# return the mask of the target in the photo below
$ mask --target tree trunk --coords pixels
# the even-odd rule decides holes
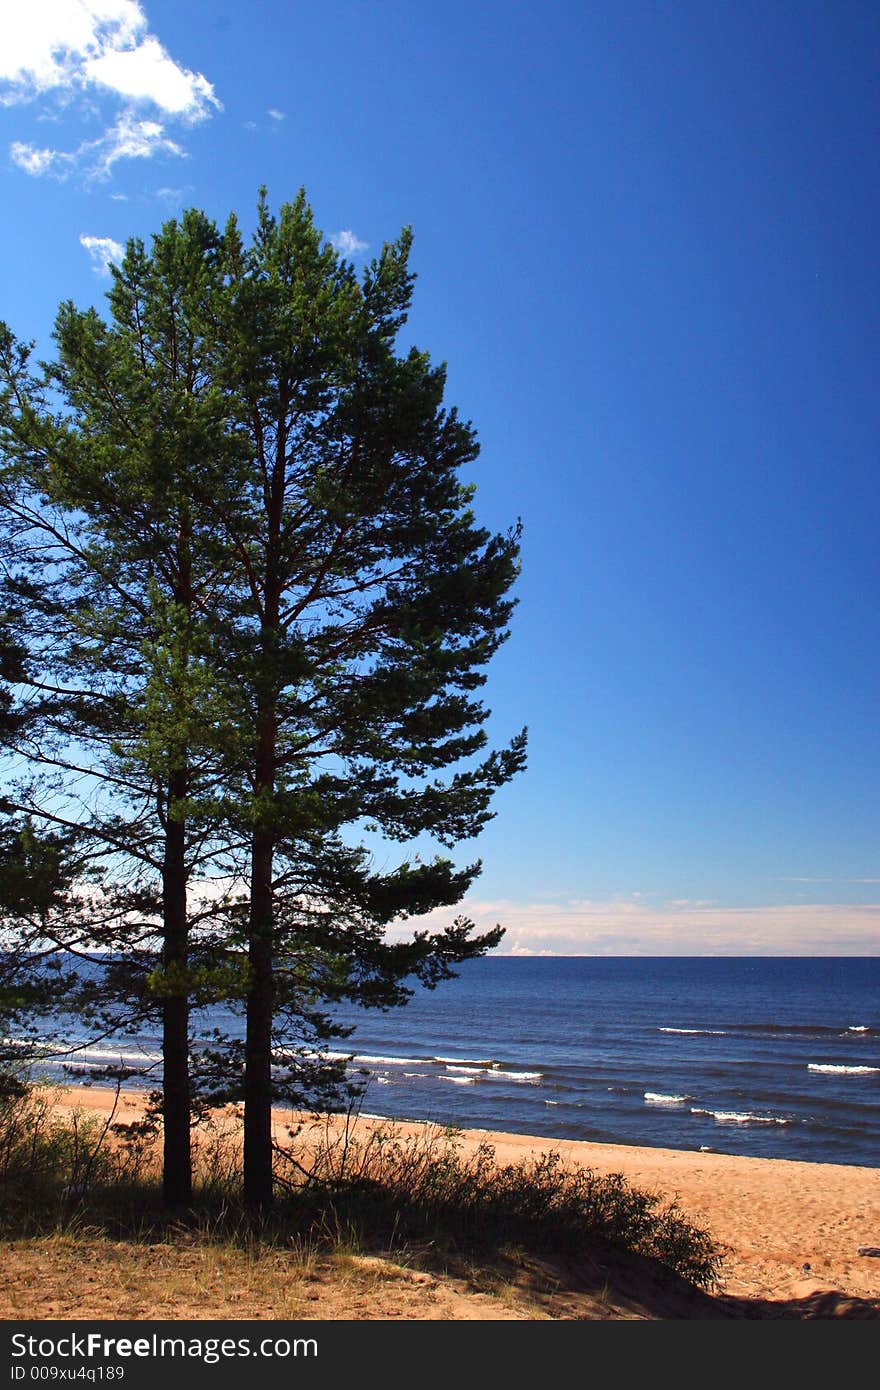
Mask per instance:
[[[192,1201],[192,1186],[189,1056],[189,1003],[185,975],[188,958],[188,928],[186,898],[185,826],[169,809],[163,871],[163,914],[164,922],[163,965],[166,975],[179,991],[163,998],[164,1131],[163,1176],[163,1200],[170,1205],[186,1205]],[[169,808],[186,793],[186,770],[173,773],[169,787]]]
[[[272,1094],[271,1067],[271,1040],[273,1016],[273,919],[272,884],[273,844],[271,832],[256,833],[253,841],[249,957],[251,981],[247,1004],[244,1129],[244,1199],[249,1206],[263,1208],[271,1205],[273,1194],[271,1118]]]
[[[272,1030],[274,1011],[274,911],[273,878],[276,767],[277,759],[279,671],[278,662],[281,583],[278,567],[278,549],[284,507],[285,445],[283,425],[277,440],[278,454],[268,501],[268,527],[263,614],[261,623],[258,686],[255,714],[256,744],[254,791],[257,816],[252,842],[249,960],[251,977],[247,1006],[244,1123],[244,1201],[252,1208],[270,1207],[273,1197],[272,1143]]]

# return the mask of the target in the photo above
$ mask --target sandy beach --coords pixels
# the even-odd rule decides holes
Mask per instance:
[[[860,1247],[880,1248],[880,1170],[864,1167],[807,1163],[709,1153],[564,1141],[471,1129],[462,1133],[462,1145],[493,1144],[498,1162],[511,1162],[542,1151],[557,1151],[565,1163],[584,1165],[599,1173],[620,1173],[635,1186],[674,1200],[691,1220],[708,1228],[727,1249],[722,1291],[731,1297],[818,1305],[832,1293],[846,1300],[880,1300],[880,1258],[859,1253]],[[72,1087],[60,1094],[60,1107],[109,1114],[115,1093],[98,1087]],[[136,1119],[144,1102],[137,1093],[122,1093],[117,1111],[118,1120]],[[298,1116],[277,1112],[277,1135],[282,1140]],[[361,1115],[356,1124],[366,1130],[381,1122]],[[401,1132],[413,1132],[420,1126],[399,1124]]]

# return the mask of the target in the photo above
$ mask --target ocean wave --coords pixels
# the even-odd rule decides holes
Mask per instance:
[[[36,1056],[44,1057],[53,1055],[56,1049],[49,1043],[24,1038],[2,1037],[0,1041],[0,1046],[6,1049]]]
[[[842,1025],[807,1024],[793,1023],[761,1022],[744,1023],[734,1025],[732,1031],[744,1034],[766,1034],[816,1037],[834,1035],[839,1036],[842,1030]]]
[[[495,1059],[477,1059],[466,1057],[458,1057],[436,1056],[428,1060],[433,1062],[451,1066],[453,1065],[468,1066],[481,1069],[497,1067],[498,1063]]]
[[[483,1074],[484,1079],[489,1080],[500,1079],[529,1084],[538,1084],[543,1078],[543,1073],[536,1071],[529,1071],[521,1072],[492,1068]]]
[[[355,1062],[380,1065],[411,1065],[430,1064],[431,1059],[379,1054],[363,1054],[359,1053],[349,1054],[331,1054],[326,1055],[335,1057],[350,1056]]]
[[[446,1063],[447,1071],[481,1076],[485,1074],[489,1069],[485,1067],[461,1065],[458,1064]]]
[[[658,1031],[662,1033],[671,1034],[709,1036],[727,1036],[726,1031],[724,1030],[693,1028],[659,1027]]]
[[[807,1070],[812,1072],[842,1075],[861,1075],[880,1072],[880,1066],[859,1065],[826,1064],[808,1063]]]
[[[703,1108],[691,1107],[690,1114],[710,1116],[720,1123],[757,1124],[770,1124],[787,1125],[791,1123],[790,1119],[785,1117],[760,1115],[749,1112],[719,1111]]]
[[[866,1033],[872,1031],[868,1025],[849,1025],[846,1032]]]
[[[455,1076],[441,1075],[436,1078],[438,1080],[460,1085],[474,1085],[476,1082],[476,1078],[471,1076]]]
[[[152,1066],[162,1060],[162,1054],[158,1052],[131,1051],[96,1049],[91,1049],[71,1052],[63,1064],[70,1065],[74,1063],[91,1066],[99,1066],[109,1064],[119,1064],[125,1066],[148,1064]],[[64,1053],[57,1053],[53,1055],[64,1061]]]
[[[678,1105],[684,1103],[691,1098],[686,1095],[674,1095],[661,1093],[645,1092],[644,1097],[645,1102],[649,1104],[660,1105]]]

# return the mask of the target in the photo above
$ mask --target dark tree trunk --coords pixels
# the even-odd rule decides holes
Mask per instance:
[[[271,834],[264,832],[255,835],[252,858],[251,921],[249,951],[251,983],[247,1006],[244,1129],[244,1200],[251,1207],[266,1207],[271,1204],[273,1193],[271,1120],[272,1098],[271,1071],[271,1044],[273,1013],[273,939],[272,869],[273,849]]]
[[[272,1127],[272,1028],[274,1016],[274,921],[273,866],[275,837],[273,800],[276,786],[278,721],[278,653],[281,586],[278,573],[277,555],[284,506],[285,438],[283,427],[278,434],[279,463],[273,474],[268,496],[268,530],[264,598],[260,639],[261,651],[255,726],[257,734],[254,783],[255,803],[260,820],[253,833],[249,939],[250,989],[247,1002],[244,1102],[243,1196],[247,1206],[266,1209],[273,1202]]]
[[[273,894],[274,831],[263,824],[255,830],[252,845],[251,900],[249,932],[249,961],[251,977],[247,1006],[244,1125],[244,1198],[247,1206],[264,1208],[271,1205],[273,1194],[271,1122],[272,1118],[272,1029],[274,1009],[273,950],[274,913]],[[255,793],[260,816],[273,817],[267,806],[274,794],[277,728],[274,701],[265,701],[257,716],[258,741],[256,762]]]
[[[177,984],[179,992],[170,994],[163,999],[164,1123],[163,1200],[170,1205],[190,1204],[192,1197],[189,1054],[189,1003],[185,975],[188,957],[188,928],[186,898],[185,824],[173,815],[174,803],[186,794],[187,771],[173,773],[169,787],[169,816],[166,828],[163,879],[164,946],[163,961],[166,977]]]

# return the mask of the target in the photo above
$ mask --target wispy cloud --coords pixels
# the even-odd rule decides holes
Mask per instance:
[[[10,156],[14,164],[25,172],[36,176],[49,172],[63,157],[59,153],[48,148],[38,149],[25,143],[16,141],[10,147]]]
[[[162,123],[147,119],[140,119],[131,111],[126,110],[98,139],[81,142],[73,151],[38,149],[17,141],[11,146],[10,155],[15,164],[29,174],[38,175],[48,173],[62,181],[77,171],[84,171],[92,178],[107,178],[118,160],[151,158],[161,153],[184,157],[186,152],[178,143],[167,136]]]
[[[866,884],[871,885],[880,884],[880,877],[839,877],[841,878],[810,876],[789,876],[778,880],[782,882],[809,884],[839,883],[846,884]]]
[[[286,113],[274,107],[268,109],[267,114],[273,121],[280,122],[284,121],[286,118]]]
[[[557,955],[720,956],[877,955],[880,951],[880,904],[856,905],[841,904],[762,906],[747,908],[723,908],[716,905],[678,902],[660,908],[630,901],[513,902],[465,899],[456,911],[471,918],[481,932],[499,923],[506,929],[499,950],[501,954]],[[404,937],[413,926],[436,928],[447,924],[452,914],[446,909],[392,931],[392,937]]]
[[[330,236],[329,240],[336,250],[345,255],[354,255],[368,249],[368,243],[359,239],[351,229],[344,229]]]
[[[165,132],[167,120],[190,125],[206,118],[221,105],[208,78],[177,63],[148,29],[148,20],[139,0],[27,0],[22,6],[4,5],[0,11],[0,103],[7,105],[51,99],[64,112],[77,102],[88,111],[108,100],[123,105],[114,119],[106,121],[102,136],[83,141],[70,150],[39,148],[18,140],[9,149],[14,164],[29,174],[64,178],[77,171],[104,178],[118,160],[167,154],[182,156],[186,151]]]
[[[124,248],[120,243],[109,237],[103,237],[81,234],[79,238],[80,242],[91,258],[95,272],[105,276],[109,275],[111,263],[120,263],[124,254]]]
[[[181,186],[163,186],[156,189],[154,196],[163,203],[180,207],[185,199],[193,192],[193,185],[188,184]]]

